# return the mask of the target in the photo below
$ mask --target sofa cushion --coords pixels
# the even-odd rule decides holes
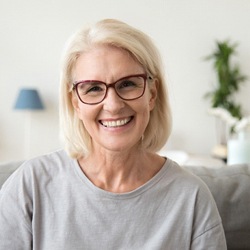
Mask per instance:
[[[226,166],[218,169],[205,167],[185,167],[190,171],[201,178],[208,186],[216,202],[223,224],[228,247],[229,250],[244,249],[250,249],[250,165],[234,165],[232,166]]]
[[[22,161],[12,161],[14,162],[10,162],[2,163],[0,165],[0,190],[3,184],[10,175],[22,164]]]

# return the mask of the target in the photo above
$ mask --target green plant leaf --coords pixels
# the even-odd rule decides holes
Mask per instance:
[[[236,54],[236,49],[238,45],[237,43],[232,43],[228,40],[220,42],[216,40],[216,47],[214,51],[209,55],[205,57],[205,60],[212,60],[214,69],[217,76],[217,83],[216,88],[211,91],[207,92],[203,98],[210,99],[212,107],[220,107],[224,108],[230,112],[232,116],[239,118],[242,116],[241,106],[235,103],[233,99],[233,95],[239,90],[241,85],[248,78],[241,74],[240,70],[239,65],[232,65],[231,60],[232,56]]]

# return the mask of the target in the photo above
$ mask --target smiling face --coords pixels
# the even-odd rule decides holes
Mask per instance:
[[[106,97],[101,103],[93,105],[84,104],[79,99],[74,91],[72,98],[72,102],[80,120],[83,122],[84,126],[90,135],[92,139],[93,150],[99,150],[103,149],[107,150],[116,151],[135,149],[142,136],[150,118],[150,112],[154,107],[157,91],[154,83],[149,83],[153,85],[149,88],[149,84],[147,80],[145,94],[138,99],[134,100],[126,101],[122,99],[118,96],[113,88],[109,88]],[[129,75],[143,74],[146,72],[141,65],[133,59],[129,53],[121,49],[109,46],[99,45],[88,52],[81,55],[77,60],[73,73],[74,81],[78,82],[88,80],[98,80],[109,84]]]

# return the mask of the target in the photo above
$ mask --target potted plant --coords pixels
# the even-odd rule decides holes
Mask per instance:
[[[233,44],[228,41],[221,42],[216,42],[216,48],[214,52],[210,55],[206,57],[206,60],[212,60],[213,64],[217,77],[217,83],[214,89],[206,94],[205,97],[210,99],[212,108],[220,107],[225,109],[234,117],[239,119],[242,117],[242,113],[241,106],[235,103],[233,99],[234,95],[239,89],[242,83],[246,80],[246,76],[242,75],[238,65],[232,65],[231,58],[236,52],[237,44]]]
[[[225,109],[234,117],[241,119],[242,117],[242,110],[240,104],[236,104],[233,98],[235,93],[238,91],[242,83],[246,80],[246,76],[242,75],[240,72],[239,66],[235,64],[233,66],[231,60],[232,56],[236,53],[237,44],[233,44],[228,41],[224,41],[222,42],[216,42],[216,48],[214,52],[210,55],[206,57],[206,60],[212,60],[213,64],[217,77],[217,83],[214,89],[206,93],[205,97],[210,99],[212,108],[220,107]]]
[[[216,75],[217,75],[217,83],[213,89],[205,94],[205,98],[210,99],[212,109],[216,108],[223,109],[227,112],[233,117],[238,120],[242,118],[242,110],[241,105],[236,103],[234,100],[234,94],[239,91],[241,84],[246,80],[246,76],[242,75],[239,68],[238,64],[232,64],[232,56],[236,54],[236,50],[237,44],[233,44],[227,40],[220,42],[216,41],[216,47],[212,54],[211,54],[204,59],[208,60],[212,60]],[[218,146],[217,144],[213,151],[213,154],[222,158],[226,158],[226,148],[228,129],[226,123],[221,119],[217,119],[217,128]]]

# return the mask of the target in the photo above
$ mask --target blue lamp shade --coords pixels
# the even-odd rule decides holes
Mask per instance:
[[[14,107],[14,109],[21,110],[40,110],[44,109],[44,106],[37,90],[35,89],[21,89],[20,91]]]

